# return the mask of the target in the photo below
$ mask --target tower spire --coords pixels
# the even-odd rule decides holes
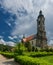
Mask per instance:
[[[42,10],[40,10],[39,15],[42,15]]]

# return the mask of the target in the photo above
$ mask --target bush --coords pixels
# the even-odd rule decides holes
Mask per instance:
[[[41,60],[37,58],[33,58],[26,56],[16,56],[15,59],[15,61],[20,63],[22,65],[52,65],[50,64],[44,60]]]
[[[28,56],[34,57],[38,57],[47,56],[53,55],[53,52],[34,52],[36,53],[32,53]]]
[[[23,43],[18,43],[15,47],[14,53],[17,55],[18,53],[18,55],[22,55],[24,51],[28,50],[27,49],[24,45]]]
[[[38,48],[37,49],[36,47],[35,52],[38,52]]]
[[[34,57],[38,57],[49,56],[53,55],[53,52],[24,52],[23,55],[26,56]]]
[[[53,49],[51,48],[50,47],[50,52],[53,52]]]
[[[2,52],[0,54],[1,54],[7,58],[14,58],[14,53]]]
[[[45,52],[43,51],[49,52],[53,52],[53,49],[52,48],[48,49],[50,48],[46,48],[44,49],[40,49],[41,52]]]

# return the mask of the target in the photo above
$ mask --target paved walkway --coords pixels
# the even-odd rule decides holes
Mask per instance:
[[[7,59],[1,55],[0,56],[0,65],[20,65],[13,60],[15,59]]]

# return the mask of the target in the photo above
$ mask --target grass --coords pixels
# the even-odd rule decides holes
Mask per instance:
[[[53,64],[53,56],[46,56],[44,57],[39,57],[40,60],[45,60],[45,61]]]

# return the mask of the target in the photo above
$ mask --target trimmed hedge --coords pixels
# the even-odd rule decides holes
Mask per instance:
[[[53,52],[31,52],[27,53],[24,53],[22,54],[28,56],[33,57],[40,57],[53,55]]]
[[[1,54],[7,58],[14,58],[14,53],[6,52],[0,52],[0,54]]]
[[[53,55],[53,52],[39,52],[35,53],[31,53],[30,56],[33,57],[39,57],[48,56]]]
[[[22,65],[53,65],[51,64],[48,62],[47,62],[44,60],[36,58],[32,58],[27,56],[16,56],[15,59],[15,61],[20,63]]]

